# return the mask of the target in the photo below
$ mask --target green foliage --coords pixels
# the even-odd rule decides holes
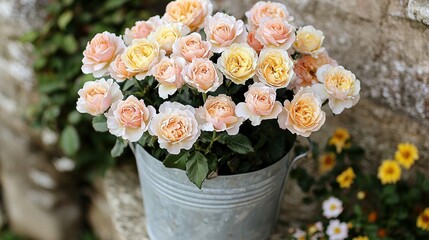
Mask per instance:
[[[200,152],[199,151],[195,151],[194,153],[190,155],[189,159],[186,162],[186,173],[189,178],[197,187],[201,188],[203,182],[206,178],[208,173],[209,173],[208,161],[206,157]]]
[[[30,119],[36,128],[47,128],[62,133],[58,145],[63,153],[76,160],[78,170],[85,172],[88,177],[101,172],[114,162],[109,154],[115,142],[113,137],[106,134],[94,134],[92,126],[98,131],[106,131],[105,125],[100,118],[96,118],[92,125],[90,117],[81,115],[75,111],[77,96],[77,92],[85,82],[94,79],[91,75],[82,75],[81,68],[82,53],[88,41],[98,32],[109,31],[123,34],[125,28],[133,26],[136,21],[146,19],[150,16],[163,13],[167,0],[109,0],[104,2],[79,0],[58,0],[49,2],[45,9],[47,14],[44,25],[39,29],[25,33],[20,37],[21,41],[34,44],[34,59],[33,66],[37,79],[37,90],[40,95],[40,99],[32,108]]]
[[[341,152],[337,153],[335,148],[329,144],[319,151],[319,147],[315,146],[313,155],[317,165],[322,166],[318,158],[325,154],[330,154],[334,153],[336,161],[332,169],[316,177],[304,168],[297,168],[292,172],[291,177],[297,179],[298,184],[303,191],[310,193],[302,202],[307,203],[322,202],[332,196],[341,199],[344,209],[338,218],[343,222],[350,223],[354,226],[349,230],[349,238],[360,236],[366,236],[370,239],[429,239],[429,231],[424,231],[416,226],[417,218],[422,211],[429,206],[429,177],[416,169],[408,170],[402,167],[402,172],[409,171],[409,179],[402,179],[395,183],[383,185],[377,175],[377,168],[362,168],[364,150],[348,140],[346,146]],[[351,165],[356,175],[349,188],[341,188],[336,177]],[[330,220],[320,215],[319,217],[315,217],[314,222],[321,221],[326,228]]]

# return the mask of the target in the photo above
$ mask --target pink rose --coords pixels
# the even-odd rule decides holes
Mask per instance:
[[[278,116],[278,121],[280,128],[284,129],[288,129],[291,133],[303,136],[304,137],[309,137],[311,133],[319,130],[325,121],[325,112],[323,112],[321,108],[323,103],[317,94],[314,93],[311,87],[306,87],[300,89],[294,97],[292,101],[286,100],[284,103],[284,107],[282,111]]]
[[[211,46],[210,42],[206,41],[202,41],[202,38],[200,34],[196,32],[189,35],[177,39],[173,45],[173,56],[178,56],[183,57],[186,61],[191,62],[193,58],[209,58],[214,54],[210,50]]]
[[[118,82],[122,82],[128,79],[130,79],[134,77],[137,73],[133,72],[128,72],[124,63],[122,62],[121,55],[117,55],[115,59],[110,65],[108,70],[110,74],[110,76]]]
[[[123,52],[125,45],[122,39],[114,34],[106,32],[96,34],[94,38],[89,42],[87,44],[86,48],[83,53],[84,57],[82,60],[83,65],[81,69],[83,73],[88,74],[92,73],[96,78],[101,77],[107,73],[110,63],[114,60],[116,56]]]
[[[268,1],[268,2],[259,1],[248,11],[245,14],[248,20],[249,30],[255,30],[259,27],[260,23],[263,18],[278,19],[289,21],[293,20],[293,17],[289,16],[289,12],[284,4],[273,2]]]
[[[94,116],[100,115],[106,111],[110,107],[113,102],[121,100],[123,96],[118,84],[111,79],[106,80],[103,78],[98,80],[85,82],[83,88],[78,91],[79,98],[77,101],[77,110],[81,113],[88,113]]]
[[[138,141],[142,136],[144,132],[148,129],[152,117],[156,114],[156,110],[151,106],[146,106],[143,100],[138,100],[135,96],[131,95],[127,99],[115,102],[110,109],[105,115],[107,118],[107,126],[110,133],[118,137],[134,142]]]
[[[134,39],[138,39],[145,38],[159,26],[163,24],[163,22],[158,15],[150,18],[146,21],[137,21],[133,27],[131,27],[131,29],[127,28],[125,29],[125,33],[123,37],[125,42],[125,44],[130,45]]]
[[[242,117],[246,119],[250,119],[254,127],[260,124],[262,120],[269,119],[275,119],[282,110],[282,106],[280,102],[276,101],[276,92],[274,88],[266,86],[262,83],[255,83],[249,86],[249,90],[244,94],[245,98],[245,102],[237,104],[236,110],[237,116]]]
[[[217,69],[212,61],[208,59],[194,58],[191,63],[186,66],[182,73],[184,77],[186,83],[195,88],[200,92],[206,93],[210,91],[212,92],[216,91],[218,87],[222,84],[223,80],[223,76],[219,70]]]
[[[153,136],[157,136],[160,148],[166,149],[171,154],[179,154],[181,149],[189,150],[197,140],[201,133],[195,115],[195,109],[190,106],[186,106],[176,102],[167,102],[162,103],[159,109],[160,112],[154,116],[149,127],[149,133]]]
[[[254,31],[249,32],[247,36],[247,43],[259,54],[261,50],[262,50],[264,46],[262,45],[260,41],[255,38],[256,32],[256,30],[252,30]]]
[[[175,57],[169,58],[164,56],[159,63],[155,65],[152,72],[154,77],[160,84],[158,88],[158,92],[160,97],[164,99],[168,98],[168,96],[173,94],[180,88],[184,85],[184,80],[181,73],[186,64],[186,60],[180,57]]]
[[[235,135],[238,133],[240,125],[241,125],[244,119],[237,116],[235,110],[236,106],[230,97],[223,94],[221,94],[215,97],[209,96],[203,106],[197,109],[197,118],[201,124],[201,130],[206,131],[217,131],[217,132],[226,130],[229,135]]]
[[[323,65],[328,64],[335,66],[337,65],[336,61],[329,57],[326,51],[317,56],[317,58],[310,55],[304,55],[298,59],[295,63],[294,68],[294,72],[296,73],[296,77],[289,87],[292,89],[298,90],[302,87],[310,86],[319,82],[316,75],[317,70]]]
[[[236,20],[236,18],[220,12],[218,12],[213,16],[207,17],[204,30],[206,34],[206,38],[212,45],[211,50],[214,52],[219,53],[229,46],[233,43],[245,43],[246,39],[247,33],[244,27],[244,24],[242,20]]]
[[[284,20],[275,18],[263,18],[261,21],[259,26],[256,32],[255,38],[266,47],[276,47],[281,48],[286,50],[291,47],[295,40],[295,27]]]
[[[167,5],[165,15],[162,17],[167,21],[173,23],[182,23],[187,26],[188,26],[191,31],[195,31],[201,28],[207,16],[211,15],[213,10],[213,5],[210,0],[177,0],[171,2]]]

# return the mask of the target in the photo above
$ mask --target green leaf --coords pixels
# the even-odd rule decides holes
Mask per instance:
[[[127,141],[121,138],[117,138],[116,142],[111,152],[112,157],[117,157],[121,156],[124,150],[127,145]]]
[[[30,31],[29,31],[20,36],[19,40],[25,43],[31,42],[35,41],[38,37],[39,36],[39,32],[34,30]]]
[[[80,142],[78,134],[76,130],[73,126],[69,125],[64,128],[64,129],[61,134],[60,141],[60,146],[63,151],[68,155],[73,155],[79,150],[80,146]]]
[[[163,162],[164,166],[168,167],[169,168],[176,168],[184,170],[186,170],[186,162],[189,156],[189,152],[187,151],[182,150],[179,154],[168,154],[168,155]]]
[[[207,161],[208,159],[209,172],[215,172],[218,168],[218,160],[215,154],[211,153],[210,153],[206,155]]]
[[[197,187],[201,189],[203,181],[205,180],[207,175],[209,171],[207,159],[206,158],[201,152],[195,151],[189,158],[187,162],[186,163],[186,173],[191,182],[193,182]]]
[[[73,124],[77,124],[81,119],[81,115],[82,117],[81,113],[80,113],[76,111],[73,111],[69,113],[68,117],[68,121],[69,123],[75,125]]]
[[[57,22],[58,26],[61,30],[64,30],[70,22],[72,20],[73,16],[73,12],[70,10],[68,10],[60,15]]]
[[[240,154],[246,154],[254,151],[250,141],[245,135],[241,134],[237,134],[232,136],[228,135],[225,135],[220,138],[219,137],[219,142],[223,143],[224,144],[233,151]]]
[[[74,36],[69,34],[70,35],[66,35],[62,40],[61,44],[61,48],[66,52],[70,54],[76,52],[78,48],[78,44]]]
[[[119,7],[128,1],[129,0],[109,0],[105,3],[104,8],[108,10],[113,9]]]
[[[101,115],[94,117],[92,121],[92,125],[95,131],[102,132],[106,132],[108,131],[107,124],[107,120],[105,116],[104,115]]]

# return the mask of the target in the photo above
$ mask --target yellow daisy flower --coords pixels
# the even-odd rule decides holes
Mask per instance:
[[[333,153],[328,153],[321,155],[319,158],[319,172],[321,173],[325,173],[333,169],[336,163],[336,155]]]
[[[366,196],[365,192],[361,191],[360,190],[357,194],[357,198],[360,200],[363,200]]]
[[[378,177],[381,181],[383,185],[386,184],[390,184],[395,183],[400,179],[401,175],[401,169],[397,161],[391,160],[384,160],[378,169]]]
[[[341,153],[346,143],[350,138],[350,135],[346,128],[338,128],[330,139],[328,143],[330,145],[334,145],[336,148],[337,153]]]
[[[418,216],[417,223],[417,227],[418,227],[424,230],[429,231],[429,208],[427,208]]]
[[[395,154],[395,160],[397,160],[404,168],[409,169],[419,157],[417,148],[415,145],[408,143],[402,143],[398,144],[397,150]]]
[[[343,188],[349,188],[353,182],[356,176],[352,168],[350,167],[337,176],[336,180],[342,189]]]
[[[366,236],[357,236],[359,237],[355,237],[351,240],[368,240],[370,239]]]

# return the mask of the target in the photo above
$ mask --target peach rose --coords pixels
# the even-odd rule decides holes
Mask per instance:
[[[161,49],[165,50],[168,55],[172,52],[172,47],[176,40],[181,37],[189,33],[189,28],[181,23],[168,23],[157,27],[156,30],[151,33],[148,37],[148,38],[158,42],[159,45]]]
[[[125,33],[123,36],[125,44],[130,45],[134,39],[139,39],[148,37],[150,33],[154,31],[157,27],[163,24],[163,22],[158,15],[151,17],[146,21],[137,21],[133,27],[131,27],[131,29],[127,28],[125,29]]]
[[[159,44],[155,41],[149,39],[143,38],[145,39],[135,39],[130,46],[129,45],[121,56],[121,60],[122,60],[126,67],[127,71],[138,74],[136,76],[137,80],[142,80],[147,76],[151,74],[151,69],[154,65],[158,63],[160,59],[164,56],[165,52],[159,48]]]
[[[281,19],[271,18],[263,18],[260,23],[260,25],[256,31],[256,35],[255,37],[260,43],[266,47],[276,47],[281,48],[286,50],[291,47],[295,40],[295,26],[291,25],[286,21]]]
[[[85,82],[83,88],[78,91],[79,98],[77,101],[77,105],[76,109],[81,113],[88,113],[91,115],[95,116],[99,115],[103,113],[110,107],[112,103],[121,100],[123,97],[123,95],[118,84],[111,79],[106,80],[103,78],[98,80]]]
[[[254,31],[249,32],[247,36],[247,43],[259,54],[260,52],[263,48],[264,47],[260,41],[255,38],[256,32],[256,30],[252,30]]]
[[[149,133],[153,136],[157,136],[159,145],[162,148],[167,150],[171,154],[179,154],[181,149],[190,150],[200,135],[200,130],[195,117],[195,109],[190,106],[186,106],[176,102],[167,102],[162,103],[159,109],[160,113],[154,116],[149,127]]]
[[[260,23],[263,18],[278,19],[289,21],[293,20],[293,17],[290,16],[288,11],[285,5],[280,3],[259,1],[248,11],[245,14],[247,18],[248,22],[248,27],[249,31],[251,30],[255,30],[259,27]]]
[[[245,102],[237,104],[236,111],[238,117],[243,117],[246,119],[250,119],[253,126],[256,126],[260,124],[262,120],[269,119],[275,119],[282,110],[282,106],[280,102],[276,101],[276,92],[274,88],[265,85],[261,83],[255,83],[249,86],[249,90],[244,94],[245,98]]]
[[[295,41],[293,45],[295,50],[303,54],[309,54],[316,57],[321,53],[325,51],[326,50],[322,47],[324,38],[323,32],[314,28],[314,27],[310,25],[299,28],[297,32],[296,31],[296,36]]]
[[[138,100],[135,96],[131,95],[126,99],[118,101],[112,104],[112,106],[110,109],[105,115],[107,119],[107,126],[110,133],[118,137],[122,137],[122,138],[131,142],[136,142],[142,137],[144,132],[148,129],[150,122],[152,118],[156,113],[155,107],[150,106],[146,106],[143,100]]]
[[[335,66],[337,65],[336,61],[329,57],[326,51],[325,51],[316,58],[310,55],[304,55],[298,59],[295,63],[294,67],[294,71],[296,74],[295,80],[291,83],[290,88],[297,90],[302,87],[310,86],[319,82],[316,75],[317,69],[326,64],[329,64]]]
[[[240,126],[244,120],[242,117],[237,117],[235,110],[236,106],[230,97],[223,94],[221,94],[215,97],[209,96],[204,105],[196,110],[197,114],[197,118],[201,125],[201,130],[206,131],[226,131],[230,135],[237,135]]]
[[[210,0],[177,0],[169,3],[166,8],[166,12],[163,18],[169,22],[176,23],[182,23],[187,26],[188,26],[191,31],[195,31],[201,28],[207,16],[211,15],[213,10],[213,5]]]
[[[221,12],[217,12],[214,16],[208,16],[206,20],[205,25],[204,31],[206,34],[206,38],[212,45],[211,50],[216,53],[221,53],[225,48],[229,46],[233,43],[242,43],[246,42],[247,33],[245,29],[244,24],[242,20],[238,20],[234,17]]]
[[[218,59],[217,64],[219,69],[225,76],[236,84],[244,84],[249,79],[253,77],[256,71],[256,65],[258,57],[256,51],[246,43],[235,43],[226,49]]]
[[[294,76],[293,67],[293,62],[286,50],[282,49],[268,48],[264,48],[260,53],[257,65],[257,71],[256,75],[258,80],[263,83],[269,86],[276,88],[284,88],[288,86]]]
[[[329,105],[332,110],[334,114],[340,114],[344,109],[349,108],[357,104],[360,98],[359,92],[360,90],[360,81],[356,79],[355,75],[351,72],[347,70],[342,66],[333,66],[328,64],[322,66],[317,70],[316,74],[317,78],[321,83],[317,83],[312,86],[314,90],[320,97],[323,101],[329,98]]]
[[[109,71],[110,76],[118,82],[122,82],[128,79],[129,79],[133,78],[136,74],[137,73],[129,72],[128,72],[124,63],[122,62],[121,55],[117,55],[114,61],[110,64],[109,68],[108,72]]]
[[[223,80],[223,76],[219,70],[217,69],[212,61],[208,59],[194,58],[191,63],[186,66],[182,73],[184,77],[186,83],[195,88],[200,92],[204,93],[216,91],[218,87],[222,84]]]
[[[153,75],[160,84],[158,88],[158,92],[160,97],[164,99],[168,98],[168,96],[173,94],[180,88],[184,85],[184,80],[181,73],[186,64],[186,60],[182,58],[178,57],[169,58],[164,56],[158,64],[154,66],[153,71]]]
[[[210,42],[206,41],[202,41],[202,36],[198,33],[194,32],[189,35],[177,39],[173,45],[173,56],[178,56],[183,57],[186,61],[191,62],[193,58],[209,58],[214,54],[210,50],[211,46]]]
[[[83,53],[84,57],[82,60],[83,65],[81,69],[83,73],[88,74],[92,73],[96,79],[97,78],[104,76],[108,71],[109,66],[112,61],[114,61],[115,57],[121,53],[124,49],[125,45],[122,39],[114,34],[104,31],[106,32],[96,34],[92,40],[88,42],[86,48]]]
[[[309,137],[311,133],[319,130],[325,121],[325,112],[323,112],[321,108],[323,103],[319,97],[319,96],[314,93],[310,86],[305,88],[301,88],[294,97],[292,101],[286,100],[284,103],[284,107],[282,111],[278,117],[278,121],[280,128],[284,129],[288,129],[291,133],[303,136],[304,137]]]

